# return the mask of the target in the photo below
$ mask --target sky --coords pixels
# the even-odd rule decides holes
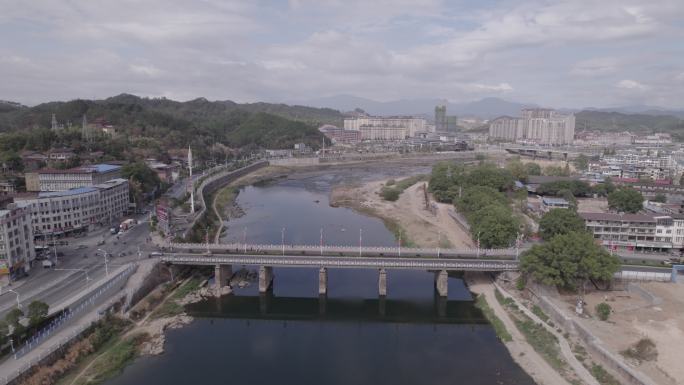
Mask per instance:
[[[438,98],[461,102],[494,97],[561,108],[606,107],[637,105],[684,108],[684,0],[560,0],[556,1],[470,0],[293,0],[287,1],[241,0],[0,0],[0,98],[30,105],[48,101],[80,98],[99,99],[123,93],[186,100],[202,97],[212,100],[291,102],[345,94],[382,101],[422,98]]]

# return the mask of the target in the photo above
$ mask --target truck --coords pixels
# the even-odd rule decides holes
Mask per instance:
[[[120,226],[120,229],[123,231],[127,230],[134,226],[136,224],[136,220],[131,218],[132,219],[127,219],[122,222]]]

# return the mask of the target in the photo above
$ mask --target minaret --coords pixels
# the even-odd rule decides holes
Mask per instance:
[[[84,114],[82,120],[82,138],[85,140],[90,140],[89,135],[89,133],[87,125],[87,119],[86,114]]]
[[[57,129],[57,125],[58,125],[56,117],[54,113],[52,114],[51,127],[52,131],[56,131]]]
[[[189,174],[191,201],[191,213],[195,213],[194,190],[194,184],[192,178],[192,154],[190,146],[188,148],[188,162]]]

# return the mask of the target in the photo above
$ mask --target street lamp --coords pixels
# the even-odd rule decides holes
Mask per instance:
[[[478,232],[477,237],[477,258],[479,258],[480,254],[480,233],[482,232]]]
[[[104,255],[105,268],[106,272],[106,276],[108,276],[108,259],[107,252],[103,250],[98,248],[97,250],[102,252]]]
[[[15,293],[16,297],[17,306],[20,310],[22,307],[22,306],[20,302],[20,294],[12,289],[8,289],[8,293],[9,292]]]
[[[437,257],[440,258],[441,239],[441,231],[438,231],[438,240],[437,253]]]
[[[281,238],[282,252],[283,257],[285,253],[284,239],[285,233],[285,227],[283,227],[281,231]]]

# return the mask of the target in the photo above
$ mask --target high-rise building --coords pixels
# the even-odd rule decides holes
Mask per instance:
[[[446,105],[442,104],[435,107],[435,128],[436,132],[446,132],[447,128]]]
[[[490,138],[512,141],[523,140],[543,145],[562,145],[571,144],[574,138],[575,128],[575,116],[572,114],[561,114],[551,109],[535,108],[530,108],[521,110],[521,118],[514,118],[505,116],[497,118],[490,123],[489,134]]]

